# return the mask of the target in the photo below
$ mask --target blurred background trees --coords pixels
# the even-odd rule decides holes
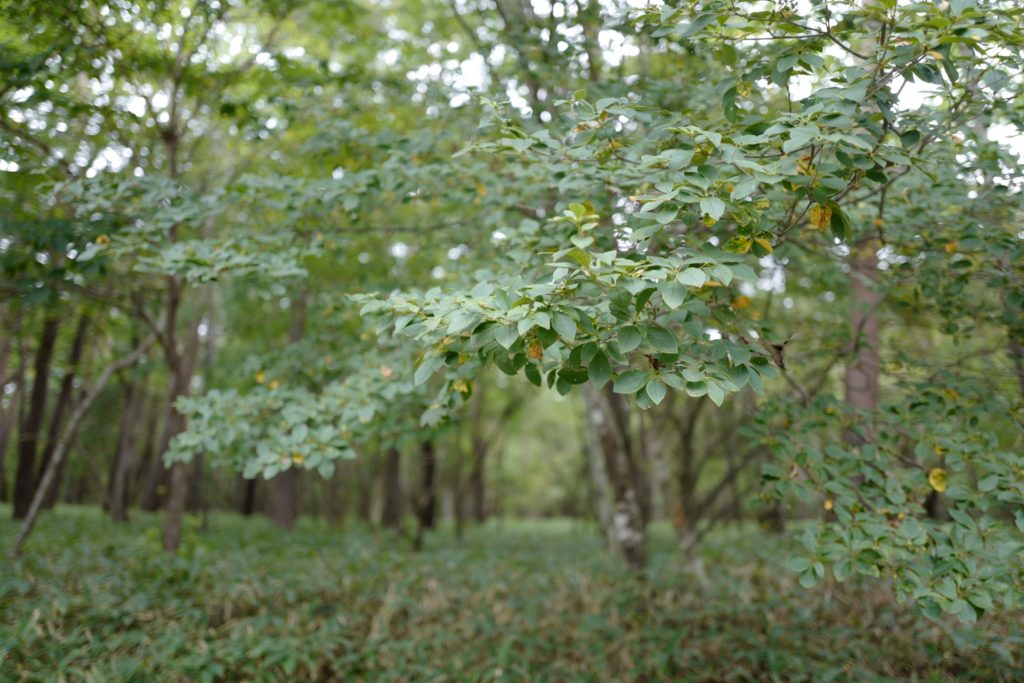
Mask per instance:
[[[886,575],[927,609],[973,619],[1000,599],[1012,604],[1020,586],[1022,401],[1024,374],[1020,213],[1020,15],[1011,2],[793,4],[712,2],[653,7],[625,3],[426,0],[393,6],[289,0],[191,0],[183,2],[6,3],[0,28],[0,320],[0,493],[17,519],[60,502],[100,505],[118,522],[137,509],[164,512],[163,547],[178,548],[183,516],[217,509],[267,514],[284,530],[302,514],[395,528],[417,544],[442,520],[459,530],[492,517],[569,516],[595,520],[606,543],[637,571],[646,564],[648,525],[670,520],[682,554],[699,568],[699,542],[715,525],[757,523],[771,534],[798,520],[806,552],[791,561],[807,586],[826,575]],[[93,392],[87,417],[69,419]],[[52,487],[38,486],[53,463]]]

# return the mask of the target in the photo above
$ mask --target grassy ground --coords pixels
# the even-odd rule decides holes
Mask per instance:
[[[783,540],[754,532],[724,531],[711,538],[704,549],[710,582],[705,589],[683,569],[665,533],[657,534],[651,569],[644,580],[634,580],[603,554],[596,534],[584,525],[563,521],[517,522],[472,529],[460,545],[445,531],[432,536],[425,551],[414,555],[403,541],[357,529],[336,530],[307,520],[288,536],[261,520],[215,514],[205,534],[191,526],[182,555],[171,559],[158,550],[158,517],[139,516],[127,527],[114,526],[94,510],[64,509],[43,519],[24,559],[0,570],[0,681],[273,681],[282,680],[495,681],[952,680],[1018,680],[1024,661],[1024,627],[1019,613],[988,616],[973,628],[930,621],[897,604],[880,584],[863,582],[804,591],[781,565],[786,553]],[[0,551],[5,552],[15,526],[8,519],[0,523]]]

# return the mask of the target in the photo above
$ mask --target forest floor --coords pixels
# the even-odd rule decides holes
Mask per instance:
[[[116,526],[94,509],[64,508],[43,518],[22,559],[0,570],[0,681],[268,681],[293,680],[479,681],[972,680],[1016,680],[1024,664],[1024,621],[1020,612],[987,615],[974,627],[923,618],[877,581],[828,582],[807,591],[783,565],[788,541],[753,530],[725,529],[710,537],[702,550],[710,579],[704,588],[685,569],[665,529],[655,529],[650,569],[642,581],[631,577],[604,552],[592,526],[566,520],[493,522],[467,531],[461,543],[446,529],[429,536],[424,552],[412,553],[406,540],[350,526],[340,530],[309,519],[287,536],[265,520],[214,513],[205,532],[193,518],[180,555],[172,559],[159,550],[159,517],[136,514],[130,525]],[[16,527],[8,518],[0,522],[0,552],[5,552]]]

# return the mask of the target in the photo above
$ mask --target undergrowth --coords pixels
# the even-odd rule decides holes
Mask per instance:
[[[603,552],[597,533],[582,523],[561,520],[504,522],[469,530],[460,544],[445,530],[430,536],[423,552],[413,553],[402,538],[358,528],[338,530],[308,519],[287,535],[262,520],[215,513],[206,532],[192,519],[182,553],[171,558],[159,550],[159,518],[139,515],[127,526],[114,525],[92,509],[64,508],[43,518],[22,559],[0,570],[0,681],[491,681],[966,680],[1013,680],[1024,667],[1022,614],[990,613],[974,626],[931,620],[895,601],[883,582],[859,580],[804,589],[783,565],[788,540],[753,530],[722,530],[703,546],[706,582],[689,572],[663,530],[655,529],[650,570],[638,580]],[[15,526],[8,519],[0,523],[0,551],[5,553]]]

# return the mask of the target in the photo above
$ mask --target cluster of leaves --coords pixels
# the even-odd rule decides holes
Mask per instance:
[[[394,539],[376,537],[354,527],[342,534],[324,525],[304,520],[284,545],[268,521],[213,514],[207,533],[189,525],[182,554],[171,558],[159,550],[156,520],[143,516],[126,526],[114,525],[95,512],[62,507],[62,513],[42,519],[35,551],[0,578],[0,678],[30,682],[56,677],[162,681],[399,679],[580,680],[922,679],[1013,680],[1022,663],[1020,613],[1012,610],[967,627],[947,618],[923,619],[873,582],[854,580],[822,590],[806,590],[778,564],[781,539],[752,530],[722,530],[708,539],[703,556],[730,570],[714,572],[706,589],[680,577],[678,558],[661,530],[647,581],[638,581],[600,552],[600,540],[565,521],[521,522],[471,530],[460,546],[445,533],[432,537],[423,553],[412,554]]]
[[[915,599],[928,615],[953,614],[970,623],[1000,602],[1010,609],[1018,605],[1024,585],[1024,569],[1019,562],[1024,549],[1024,456],[1003,447],[989,419],[993,403],[983,388],[946,373],[912,386],[913,400],[883,405],[875,417],[857,413],[827,394],[818,397],[809,407],[796,402],[769,402],[751,431],[774,450],[776,461],[763,466],[767,493],[781,499],[792,498],[824,508],[825,517],[802,535],[804,551],[790,560],[804,585],[811,586],[823,578],[828,565],[836,579],[843,582],[852,574],[892,577],[899,596]]]

